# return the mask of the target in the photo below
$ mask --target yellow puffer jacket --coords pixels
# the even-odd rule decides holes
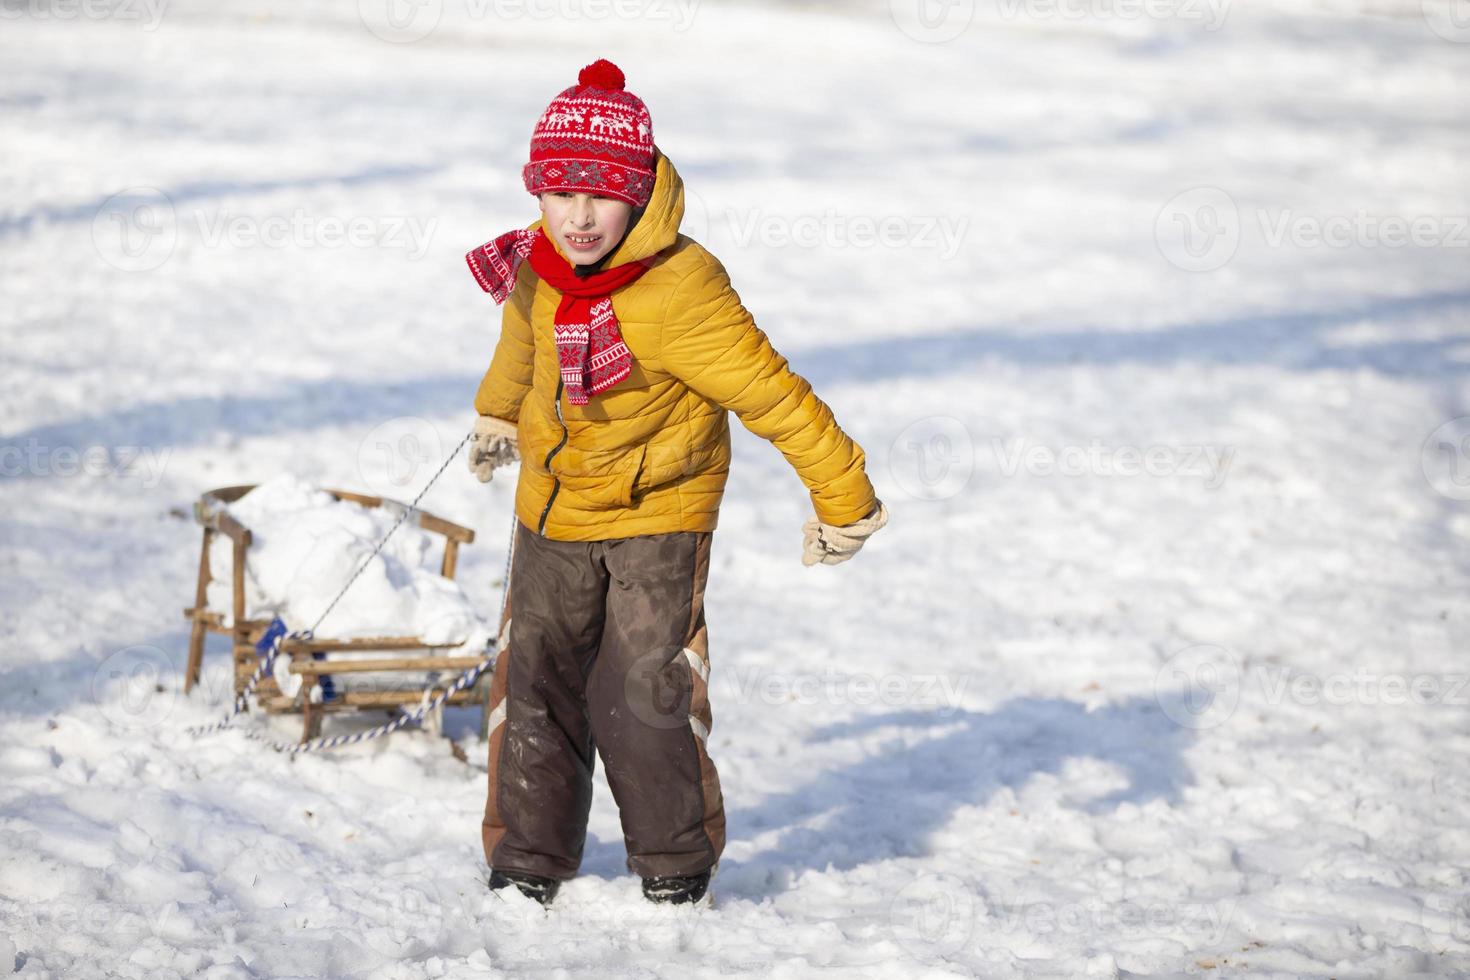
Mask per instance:
[[[837,424],[829,408],[771,345],[741,302],[720,262],[696,242],[677,232],[685,209],[682,180],[667,157],[658,153],[655,188],[645,212],[603,268],[657,256],[646,274],[610,295],[624,340],[632,355],[631,375],[582,406],[569,404],[563,393],[552,326],[561,293],[540,280],[527,261],[521,264],[516,287],[504,306],[501,336],[474,401],[476,411],[516,422],[521,463],[515,503],[519,520],[550,539],[582,541],[679,531],[714,530],[731,460],[728,410],[783,453],[809,491],[817,517],[827,524],[846,525],[865,517],[877,503],[865,469],[865,453]]]

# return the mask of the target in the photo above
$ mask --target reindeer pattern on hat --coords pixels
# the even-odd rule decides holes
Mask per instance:
[[[533,140],[579,136],[620,143],[634,150],[651,146],[651,121],[645,112],[641,114],[621,103],[594,97],[558,98],[547,108],[538,121],[533,134]]]

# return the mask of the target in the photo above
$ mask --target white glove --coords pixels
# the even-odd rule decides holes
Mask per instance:
[[[803,526],[804,539],[802,560],[804,565],[823,564],[837,564],[852,558],[872,534],[887,524],[888,518],[886,507],[880,499],[872,511],[865,517],[850,525],[838,526],[822,523],[815,517],[809,518]]]
[[[474,426],[474,431],[469,447],[468,463],[470,471],[482,482],[490,482],[496,468],[519,459],[516,423],[489,415],[479,415]]]

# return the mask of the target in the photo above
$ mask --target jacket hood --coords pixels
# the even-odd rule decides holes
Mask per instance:
[[[656,154],[654,187],[643,213],[629,230],[620,244],[597,265],[599,270],[611,269],[632,262],[648,259],[673,244],[677,239],[685,208],[685,198],[682,180],[670,159],[655,147]],[[555,236],[548,236],[559,254],[569,262],[575,263],[563,250],[561,244]],[[545,219],[539,219],[529,227],[534,230],[543,226]]]

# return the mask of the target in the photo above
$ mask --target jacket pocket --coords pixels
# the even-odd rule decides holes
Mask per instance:
[[[634,492],[638,494],[710,470],[720,457],[720,446],[718,442],[713,442],[694,448],[683,444],[647,447],[635,481]]]
[[[555,474],[564,489],[574,494],[583,505],[592,509],[601,510],[631,506],[638,479],[643,469],[646,446],[631,446],[617,461],[615,465],[599,472],[559,472]]]

